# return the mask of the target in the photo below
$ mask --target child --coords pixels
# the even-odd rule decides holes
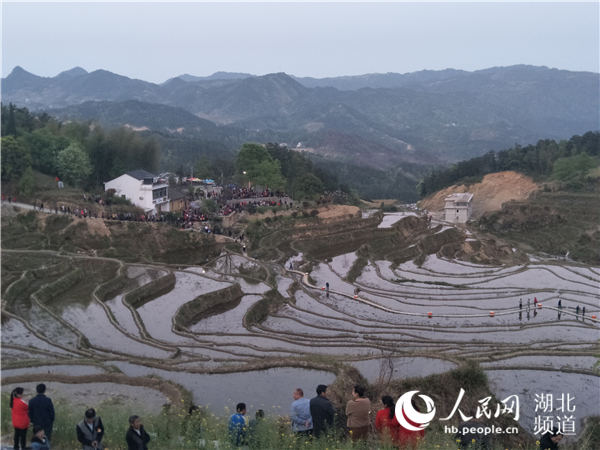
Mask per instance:
[[[40,426],[33,426],[33,435],[31,449],[34,450],[50,450],[50,445],[45,435],[44,429]]]

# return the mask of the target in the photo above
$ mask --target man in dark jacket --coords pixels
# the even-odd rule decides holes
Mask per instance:
[[[334,409],[332,404],[326,397],[327,385],[319,385],[316,390],[317,396],[310,400],[310,412],[313,423],[313,435],[317,438],[323,433],[327,431],[328,428],[333,426],[334,414]]]
[[[46,387],[43,383],[36,386],[37,395],[29,401],[29,409],[28,413],[32,424],[40,426],[44,429],[47,440],[51,440],[52,429],[55,416],[54,406],[53,405],[52,400],[45,395]]]
[[[539,445],[540,450],[559,450],[558,443],[563,439],[563,434],[559,432],[558,427],[553,427],[552,431],[547,431],[546,433],[542,434],[542,438],[540,440],[540,447]]]
[[[126,436],[126,441],[128,446],[128,450],[148,450],[147,444],[150,440],[150,436],[145,432],[143,425],[139,416],[135,415],[129,417],[130,428],[128,430]]]
[[[76,426],[77,438],[82,445],[82,450],[102,450],[103,446],[101,442],[104,434],[104,428],[100,417],[96,416],[95,410],[91,408],[85,411],[84,419]]]

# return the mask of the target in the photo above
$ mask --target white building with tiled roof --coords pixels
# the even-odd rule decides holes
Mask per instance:
[[[168,184],[160,181],[157,176],[142,169],[128,172],[114,179],[104,183],[106,191],[114,189],[115,195],[127,199],[133,204],[143,209],[148,214],[152,214],[166,210],[168,210],[169,201],[168,192]]]
[[[470,219],[472,212],[472,205],[473,193],[454,193],[445,198],[445,221],[453,223],[465,223]]]

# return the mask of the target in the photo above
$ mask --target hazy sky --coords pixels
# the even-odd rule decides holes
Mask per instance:
[[[51,76],[71,67],[80,66],[90,71],[102,68],[130,77],[159,82],[180,74],[208,75],[219,70],[262,74],[283,71],[294,75],[319,77],[382,72],[408,72],[425,69],[455,68],[469,70],[516,64],[542,65],[570,70],[599,71],[599,2],[577,3],[380,3],[151,3],[4,3],[2,9],[2,72],[5,77],[17,64],[38,75]]]

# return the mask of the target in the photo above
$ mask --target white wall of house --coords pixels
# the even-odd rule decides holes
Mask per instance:
[[[472,214],[472,201],[473,195],[469,193],[465,193],[463,194],[452,194],[445,199],[445,205],[444,212],[446,221],[452,223],[466,223],[470,218]]]
[[[135,205],[143,209],[145,212],[156,211],[163,207],[163,204],[168,204],[168,184],[163,184],[157,185],[143,184],[143,180],[139,180],[129,175],[125,174],[105,183],[105,191],[115,189],[115,195],[126,198]],[[153,198],[153,191],[158,191],[165,188],[165,195],[157,198]]]
[[[463,206],[458,206],[453,202],[446,202],[445,211],[445,221],[453,223],[466,223],[469,219],[471,215],[471,208]]]

